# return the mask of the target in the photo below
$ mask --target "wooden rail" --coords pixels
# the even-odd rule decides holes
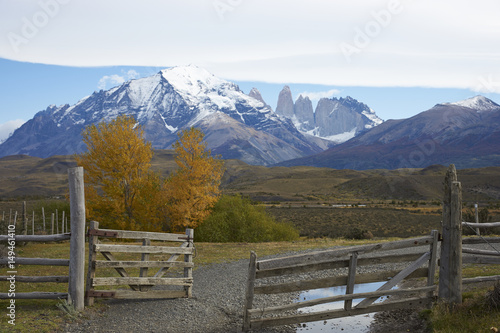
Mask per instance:
[[[434,283],[435,268],[437,261],[438,232],[434,230],[430,236],[387,243],[372,244],[339,249],[326,250],[274,259],[257,260],[257,255],[252,251],[250,258],[244,314],[243,331],[271,326],[292,324],[329,319],[407,307],[413,307],[418,304],[427,304],[431,302],[437,287]],[[332,287],[346,285],[346,294],[270,307],[254,306],[254,299],[257,294],[263,297],[274,294],[299,292],[308,290]],[[308,279],[288,282],[276,282],[273,277],[288,275],[292,278],[296,275],[323,270],[333,270],[348,267],[347,274],[325,278]],[[382,265],[388,263],[400,263],[411,262],[403,271],[381,271],[369,274],[356,274],[357,267],[369,265]],[[344,308],[342,309],[290,315],[283,312],[344,300]],[[404,279],[427,277],[427,285],[419,288],[390,290]],[[423,249],[420,253],[404,255],[383,254],[367,256],[369,252],[419,247],[427,246],[428,250]],[[386,281],[377,291],[366,293],[354,293],[354,284],[366,283]],[[401,301],[372,304],[382,296],[416,295],[422,296]],[[365,299],[354,307],[352,303],[352,299]]]

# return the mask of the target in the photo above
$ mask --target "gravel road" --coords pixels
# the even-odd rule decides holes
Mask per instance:
[[[108,306],[103,313],[90,315],[68,325],[62,332],[147,332],[190,333],[201,332],[206,333],[241,332],[248,265],[248,259],[235,262],[210,265],[196,268],[193,273],[194,282],[192,299],[144,300],[110,300],[104,301]],[[297,294],[292,295],[287,294],[265,299],[265,306],[288,303],[297,298]],[[343,273],[330,270],[307,274],[306,278],[331,276]],[[295,328],[290,326],[282,326],[259,331],[260,332],[295,332]],[[408,264],[386,264],[384,270],[401,269]],[[357,272],[371,272],[381,269],[376,266],[364,266]],[[381,324],[387,325],[391,316],[380,318]],[[285,281],[290,277],[279,277],[279,281]],[[403,249],[407,253],[415,251],[414,249]],[[408,318],[409,314],[404,312],[403,318]],[[400,316],[395,316],[395,320],[401,320]],[[379,332],[375,326],[372,332]],[[425,332],[418,330],[412,330],[412,332]],[[397,251],[402,254],[402,249]]]

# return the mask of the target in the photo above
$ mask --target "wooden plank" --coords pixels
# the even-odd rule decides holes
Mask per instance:
[[[500,227],[500,222],[479,223],[463,222],[462,221],[462,226],[466,226],[474,228],[493,228]]]
[[[115,269],[120,276],[125,278],[129,277],[129,276],[125,269],[121,267],[115,267]],[[107,260],[112,261],[116,261],[116,260],[113,255],[109,252],[101,252],[101,253]],[[138,291],[140,287],[136,285],[129,285],[129,287],[133,290]]]
[[[69,282],[69,276],[17,276],[16,274],[15,281],[18,282],[24,282],[39,283],[50,282],[61,283],[65,283]],[[7,279],[11,277],[9,276],[0,276],[0,281],[8,281]]]
[[[474,256],[464,256],[462,259],[462,263],[465,264],[495,264],[500,265],[500,258],[498,257],[494,257],[488,256],[490,257]]]
[[[70,240],[70,233],[65,233],[65,234],[43,235],[15,235],[14,238],[16,242],[57,242],[61,241]],[[8,235],[0,235],[0,242],[6,242],[8,239]]]
[[[500,237],[470,237],[466,238],[463,238],[462,240],[462,244],[476,244],[495,243],[500,243]]]
[[[254,294],[274,294],[309,290],[313,289],[326,288],[344,285],[347,283],[347,276],[340,276],[338,277],[333,277],[310,280],[304,280],[278,284],[258,286],[254,288]],[[363,283],[369,283],[373,282],[386,281],[399,273],[399,271],[387,271],[385,272],[379,272],[367,274],[358,274],[356,277],[356,283],[360,284]],[[428,269],[426,268],[421,268],[416,270],[406,278],[412,278],[427,277]]]
[[[302,323],[327,320],[332,319],[350,316],[365,314],[374,312],[387,311],[396,309],[413,308],[432,300],[429,298],[409,298],[411,299],[389,302],[385,302],[361,309],[356,308],[346,312],[344,309],[330,310],[318,312],[297,314],[297,315],[257,319],[251,320],[250,329],[255,330],[267,327]]]
[[[148,275],[148,266],[146,265],[140,267],[139,277],[147,277]],[[150,255],[149,253],[142,253],[141,258],[141,262],[149,261]],[[153,286],[140,286],[139,289],[141,291],[146,291],[150,290]],[[149,246],[151,245],[151,241],[149,239],[145,239],[144,238],[142,246]]]
[[[357,252],[353,252],[351,256],[349,266],[347,281],[346,288],[346,295],[352,294],[354,290],[356,272],[357,260],[358,255]],[[344,309],[349,311],[352,307],[352,299],[347,299],[344,303]]]
[[[162,233],[156,232],[133,231],[125,230],[103,229],[99,229],[105,231],[116,232],[117,234],[116,238],[137,239],[146,239],[162,241],[181,242],[185,242],[186,238],[185,234]]]
[[[391,296],[399,296],[423,293],[426,292],[432,292],[437,290],[437,286],[428,286],[426,287],[421,287],[409,289],[400,289],[379,291],[351,294],[339,295],[327,297],[305,301],[292,303],[284,305],[272,307],[253,309],[249,310],[249,314],[258,314],[262,316],[275,313],[279,313],[284,311],[295,310],[302,308],[341,301],[372,297]]]
[[[17,265],[31,265],[52,266],[69,266],[69,259],[60,259],[38,258],[26,258],[16,257],[15,261]],[[9,262],[7,261],[9,260],[1,258],[3,259],[0,259],[0,265],[5,265]]]
[[[298,265],[279,268],[263,269],[256,271],[256,279],[278,276],[311,272],[322,270],[342,268],[349,267],[349,259],[337,259],[329,261]],[[372,265],[391,263],[409,262],[417,260],[424,252],[420,252],[422,253],[396,255],[390,254],[384,254],[373,257],[366,257],[362,258],[358,256],[357,263],[357,267]]]
[[[165,278],[143,277],[97,277],[93,279],[93,286],[120,285],[139,285],[137,286],[146,285],[172,285],[185,286],[189,285],[193,283],[193,278]]]
[[[306,254],[302,254],[280,258],[263,260],[258,263],[257,269],[259,270],[288,267],[298,265],[310,264],[329,261],[350,254],[348,253],[357,252],[360,254],[376,251],[383,251],[427,245],[429,245],[432,241],[431,235],[423,237],[383,243],[379,243],[366,245],[354,246],[344,248],[311,252]]]
[[[32,292],[20,293],[16,292],[13,298],[9,293],[0,293],[0,299],[13,299],[11,298],[18,299],[67,299],[68,297],[68,293],[48,292]]]
[[[89,254],[87,276],[86,280],[85,297],[85,306],[92,306],[94,303],[94,298],[87,296],[87,292],[91,291],[94,289],[92,285],[92,281],[95,277],[95,271],[96,267],[94,263],[96,259],[96,253],[94,250],[94,246],[98,241],[98,237],[94,236],[89,236],[88,238]],[[93,230],[98,229],[99,223],[95,221],[90,221],[89,226],[89,230]]]
[[[256,270],[257,256],[255,252],[251,251],[248,272],[247,286],[245,299],[244,310],[243,327],[243,331],[246,331],[250,329],[250,321],[251,317],[249,311],[253,308],[254,290]]]
[[[500,256],[500,252],[498,251],[483,250],[479,249],[469,248],[462,248],[462,253],[473,254],[491,256]]]
[[[169,267],[164,266],[166,267],[161,267],[158,272],[153,276],[155,277],[161,277],[166,273],[169,268]],[[169,262],[175,262],[180,256],[180,254],[174,254],[166,261]],[[190,246],[190,242],[189,241],[185,241],[185,242],[181,244],[180,248],[187,248]]]
[[[143,291],[121,290],[113,290],[114,294],[115,294],[113,298],[120,299],[158,299],[177,298],[181,298],[186,297],[185,291],[181,290],[157,290]],[[111,292],[110,290],[106,292]]]
[[[429,260],[428,267],[427,286],[434,286],[435,284],[435,278],[437,262],[438,252],[437,247],[438,249],[439,235],[439,234],[437,230],[432,230],[431,235],[432,238],[433,236],[433,241],[431,245],[430,246],[430,255]],[[434,292],[432,290],[428,295],[428,297],[432,297],[434,296]]]
[[[188,240],[188,248],[193,249],[194,249],[193,238],[194,240],[194,230],[190,228],[186,228],[186,236]],[[184,277],[187,278],[191,278],[191,280],[193,276],[193,272],[191,267],[185,267],[184,270]],[[188,299],[192,297],[192,284],[190,285],[185,287],[185,291],[187,295]],[[184,257],[184,262],[188,263],[192,263],[193,259],[193,257],[192,253],[190,254],[185,254]]]
[[[430,256],[429,251],[421,256],[418,260],[414,262],[396,275],[390,280],[376,290],[379,291],[389,290],[394,287],[404,279],[406,278],[417,269],[429,260]],[[359,303],[355,308],[361,308],[366,307],[376,301],[379,298],[367,298]]]
[[[471,278],[467,278],[462,280],[462,283],[465,284],[479,283],[486,282],[493,282],[500,281],[500,275],[497,275],[493,276],[487,276]]]
[[[132,245],[125,245],[103,244],[94,244],[94,251],[105,252],[109,252],[132,253],[143,253],[166,254],[193,254],[193,247],[184,247],[186,248],[178,247],[152,246]]]
[[[178,267],[182,268],[187,267],[194,267],[194,262],[183,262],[177,261],[173,262],[163,261],[107,261],[95,260],[95,268],[126,268],[131,267],[135,268],[146,267],[152,268],[165,267]]]

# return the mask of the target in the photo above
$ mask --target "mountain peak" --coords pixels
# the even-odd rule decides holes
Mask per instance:
[[[485,97],[480,95],[478,95],[471,98],[456,102],[452,103],[448,103],[446,104],[461,106],[470,108],[479,111],[488,111],[496,109],[500,109],[500,105]]]
[[[186,66],[178,66],[165,69],[160,72],[163,78],[164,78],[177,89],[188,92],[193,95],[197,95],[207,90],[208,89],[220,86],[224,84],[229,84],[229,82],[217,77],[205,69],[192,65]]]

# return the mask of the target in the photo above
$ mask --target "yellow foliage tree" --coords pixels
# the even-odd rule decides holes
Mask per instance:
[[[151,161],[153,153],[151,143],[145,141],[142,128],[136,124],[135,118],[128,116],[120,116],[108,123],[102,122],[97,125],[90,125],[82,133],[83,140],[87,147],[87,152],[75,157],[79,166],[83,166],[85,171],[86,195],[86,205],[88,209],[88,217],[98,221],[108,228],[159,231],[161,227],[160,219],[156,211],[157,207],[149,204],[155,202],[160,192],[161,183],[158,177],[150,172]]]
[[[168,186],[166,186],[166,191],[168,206],[168,214],[170,218],[170,229],[177,230],[187,227],[194,228],[204,221],[210,212],[210,210],[217,201],[220,195],[220,185],[222,176],[224,172],[223,161],[216,157],[211,156],[211,151],[206,149],[206,143],[203,142],[204,135],[199,129],[191,128],[178,133],[179,139],[173,146],[177,154],[175,161],[178,167],[176,171],[168,180]]]

